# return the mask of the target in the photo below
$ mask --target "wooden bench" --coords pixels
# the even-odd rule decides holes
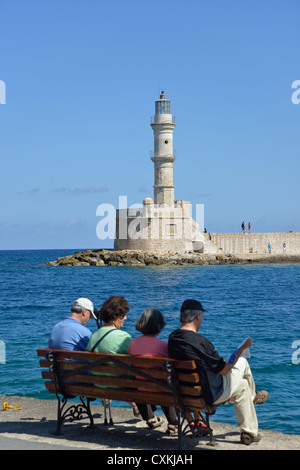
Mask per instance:
[[[207,407],[201,395],[201,387],[195,361],[183,361],[166,358],[158,358],[138,356],[43,349],[38,349],[37,353],[40,358],[40,365],[43,370],[42,374],[47,390],[56,395],[58,402],[57,425],[56,434],[60,434],[62,425],[65,420],[81,419],[87,415],[90,420],[90,426],[95,427],[90,407],[90,402],[95,399],[123,401],[175,407],[178,417],[178,447],[181,448],[183,435],[191,433],[188,425],[185,421],[187,412],[198,411],[209,432],[210,440],[208,444],[214,445],[213,433],[209,423],[209,416],[215,413],[215,407]],[[79,396],[80,404],[68,403],[69,400]],[[95,375],[94,373],[107,374],[111,375]]]

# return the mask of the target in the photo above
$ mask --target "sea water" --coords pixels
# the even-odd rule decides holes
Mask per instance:
[[[266,403],[256,407],[260,428],[280,431],[285,433],[300,434],[300,320],[300,264],[268,264],[200,266],[112,267],[55,267],[44,263],[72,253],[76,250],[35,250],[30,251],[0,251],[0,284],[1,306],[0,355],[0,394],[9,396],[15,395],[47,399],[54,397],[45,390],[35,349],[47,346],[49,334],[56,323],[69,315],[71,305],[77,297],[89,297],[98,309],[104,300],[111,295],[123,295],[128,301],[130,308],[124,327],[133,337],[138,335],[133,323],[145,308],[152,306],[161,310],[167,324],[159,336],[166,341],[170,332],[179,327],[179,310],[184,298],[194,298],[200,300],[206,310],[200,332],[212,342],[222,357],[227,358],[248,335],[254,339],[249,360],[257,388],[269,390],[270,396]],[[213,420],[236,425],[236,418],[232,404],[218,408]],[[87,325],[92,331],[96,331],[96,322],[91,319]],[[127,406],[127,404],[118,402],[118,406]]]

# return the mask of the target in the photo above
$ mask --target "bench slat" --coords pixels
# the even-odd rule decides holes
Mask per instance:
[[[83,383],[111,386],[112,387],[114,386],[124,388],[134,389],[138,390],[140,388],[148,389],[154,391],[165,391],[166,389],[162,386],[153,382],[136,380],[129,377],[125,378],[108,376],[110,377],[103,376],[83,375],[76,375],[69,378],[69,382],[75,382],[79,385]],[[41,375],[46,379],[52,379],[53,381],[54,377],[52,373],[45,372]],[[63,388],[69,383],[62,381],[61,384]]]
[[[126,364],[135,365],[144,365],[146,358],[148,367],[161,367],[165,361],[169,361],[174,362],[176,369],[191,370],[196,370],[196,365],[194,361],[186,361],[176,360],[168,358],[162,358],[139,356],[131,356],[124,354],[93,353],[85,351],[82,352],[74,351],[54,350],[48,349],[38,349],[37,352],[38,356],[45,356],[47,352],[51,352],[55,353],[56,358],[65,359],[72,359],[78,361],[94,362],[106,356],[108,363],[110,357],[115,359]]]
[[[93,372],[106,373],[113,373],[132,376],[132,372],[120,366],[110,365],[104,365],[100,366],[93,367]],[[199,383],[199,377],[197,373],[192,373],[188,374],[178,371],[177,374],[179,381],[183,382],[192,383],[196,384]],[[84,365],[81,363],[70,361],[65,361],[61,360],[63,361],[58,361],[59,366],[63,369],[69,371],[78,369]],[[156,369],[150,369],[152,377],[159,379],[168,379],[169,373],[162,370]],[[41,368],[48,368],[53,364],[46,360],[40,360],[40,364]],[[147,368],[143,368],[144,372],[146,372]]]
[[[90,386],[68,384],[64,388],[64,393],[77,396],[83,396],[89,398],[98,398],[103,399],[107,398],[113,400],[152,404],[166,406],[174,406],[173,397],[171,393],[166,393],[162,392],[158,394],[152,392],[136,391],[131,391],[127,389],[117,388],[119,389],[109,388],[101,388],[94,386]],[[205,401],[201,398],[196,398],[187,396],[183,396],[182,399],[185,406],[191,410],[201,410],[206,409]],[[54,383],[50,382],[45,382],[45,386],[51,393],[55,393]]]
[[[166,388],[162,385],[157,384],[153,382],[135,379],[133,379],[130,376],[125,378],[108,376],[110,377],[103,376],[89,375],[74,375],[69,378],[69,382],[75,382],[80,384],[84,383],[122,387],[126,388],[139,390],[140,389],[145,390],[145,389],[159,392],[166,391]],[[180,385],[180,390],[182,394],[193,396],[201,396],[201,386],[192,386],[187,384],[185,385]],[[52,372],[42,371],[42,378],[54,381],[54,376]],[[62,385],[64,386],[65,382],[62,381]]]

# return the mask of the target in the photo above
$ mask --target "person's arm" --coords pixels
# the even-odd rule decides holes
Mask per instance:
[[[234,361],[232,364],[226,363],[226,364],[222,370],[219,373],[223,376],[227,375],[234,366],[239,358],[240,358],[244,350],[252,346],[252,338],[248,338],[246,342],[238,349],[235,360]]]

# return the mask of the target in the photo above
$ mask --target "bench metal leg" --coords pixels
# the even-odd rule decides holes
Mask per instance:
[[[88,397],[85,404],[83,397],[79,397],[82,404],[73,404],[66,408],[68,398],[64,396],[61,400],[57,394],[58,405],[57,414],[57,424],[56,431],[53,433],[56,435],[62,435],[61,431],[61,427],[64,421],[68,420],[72,422],[76,420],[80,420],[87,416],[89,417],[90,421],[88,428],[92,429],[95,428],[93,417],[90,407],[90,401],[91,401]]]
[[[205,413],[206,417],[206,420],[205,418],[204,422],[207,426],[209,431],[210,441],[206,444],[209,446],[216,446],[217,444],[214,437],[212,428],[211,428],[209,420],[209,413]]]
[[[184,437],[187,436],[194,437],[194,436],[187,421],[186,420],[186,412],[184,411],[180,413],[178,413],[178,449],[180,450],[182,447],[182,442]]]
[[[183,429],[183,425],[185,418],[185,413],[182,417],[180,412],[177,412],[178,420],[178,435],[177,446],[180,451],[182,447],[182,441],[184,434]]]
[[[104,409],[104,425],[108,425],[107,414],[107,408],[109,412],[109,424],[112,425],[113,425],[113,421],[111,411],[111,400],[107,399],[103,399],[102,402]]]

